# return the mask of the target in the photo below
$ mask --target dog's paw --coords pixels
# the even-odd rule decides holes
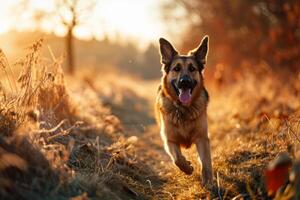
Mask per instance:
[[[186,165],[184,170],[182,171],[188,175],[191,175],[193,172],[194,168],[190,165]]]
[[[185,173],[185,174],[190,175],[192,174],[194,169],[193,168],[191,165],[191,162],[188,161],[184,159],[182,159],[175,162],[175,163],[179,168],[179,169]]]

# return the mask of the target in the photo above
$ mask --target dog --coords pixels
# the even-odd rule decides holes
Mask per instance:
[[[190,51],[188,55],[180,55],[176,49],[164,38],[159,39],[160,50],[162,69],[163,75],[158,90],[155,105],[156,120],[160,128],[160,132],[164,145],[165,150],[171,158],[173,162],[180,170],[189,175],[193,173],[193,168],[190,163],[181,153],[181,147],[189,148],[192,144],[196,145],[202,167],[202,184],[211,183],[213,178],[210,145],[210,141],[208,136],[207,113],[207,107],[209,99],[208,93],[204,86],[203,77],[203,71],[207,58],[209,37],[205,36],[198,47],[194,50]]]

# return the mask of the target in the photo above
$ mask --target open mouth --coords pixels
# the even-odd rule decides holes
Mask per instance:
[[[181,103],[187,104],[191,101],[192,93],[192,89],[179,89],[179,99]]]
[[[180,102],[184,104],[189,104],[191,102],[193,89],[194,89],[195,85],[194,85],[190,87],[178,88],[175,83],[175,81],[172,81],[172,84],[175,90],[177,95]]]

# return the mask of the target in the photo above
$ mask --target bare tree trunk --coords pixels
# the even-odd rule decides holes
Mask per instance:
[[[67,71],[69,74],[73,74],[74,72],[75,67],[74,63],[73,46],[73,37],[72,33],[73,27],[70,27],[68,30],[68,32],[66,38],[66,42],[67,58]]]

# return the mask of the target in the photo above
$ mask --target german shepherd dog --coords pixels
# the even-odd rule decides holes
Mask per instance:
[[[202,75],[208,52],[208,36],[204,36],[198,48],[192,51],[187,55],[179,55],[175,48],[165,39],[161,38],[159,41],[163,76],[162,76],[155,104],[156,118],[160,128],[161,137],[164,143],[165,149],[177,167],[185,173],[189,175],[193,173],[193,168],[190,163],[181,153],[181,147],[189,148],[192,144],[196,144],[197,149],[202,165],[202,184],[212,183],[212,170],[210,146],[210,141],[208,137],[207,112],[207,106],[209,99],[208,93],[204,86]]]

